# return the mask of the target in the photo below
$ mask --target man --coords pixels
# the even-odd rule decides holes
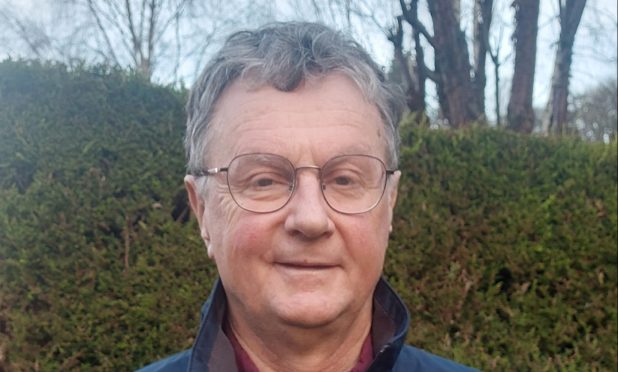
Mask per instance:
[[[409,322],[407,309],[381,276],[400,174],[397,169],[398,123],[402,107],[400,96],[385,81],[381,70],[355,42],[322,25],[306,23],[278,23],[253,31],[234,33],[206,68],[192,90],[189,101],[186,141],[189,173],[184,180],[209,257],[215,261],[220,278],[203,310],[201,327],[192,348],[144,368],[148,371],[366,371],[463,370],[467,368],[404,344]]]

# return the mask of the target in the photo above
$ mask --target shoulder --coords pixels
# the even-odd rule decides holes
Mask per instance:
[[[471,368],[414,347],[406,345],[402,347],[402,348],[392,372],[407,371],[426,371],[463,372],[476,371],[476,369]]]
[[[191,349],[175,354],[153,363],[146,366],[138,370],[138,372],[174,372],[187,371],[190,358],[191,354]]]

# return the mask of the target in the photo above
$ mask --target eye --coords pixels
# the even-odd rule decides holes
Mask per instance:
[[[274,182],[275,181],[271,178],[262,177],[262,178],[257,179],[252,182],[255,186],[260,187],[265,187],[272,186]]]
[[[350,177],[344,176],[339,176],[335,178],[334,178],[333,182],[337,185],[342,186],[346,186],[351,184],[354,182]]]
[[[285,175],[280,172],[268,171],[270,172],[260,172],[250,175],[248,175],[246,183],[248,189],[250,189],[262,191],[285,187],[289,184],[289,180]]]
[[[324,182],[332,187],[342,188],[346,188],[357,187],[362,183],[361,175],[359,173],[349,170],[337,170],[326,175]]]

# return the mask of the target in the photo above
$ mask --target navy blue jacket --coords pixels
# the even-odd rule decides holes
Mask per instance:
[[[474,370],[411,346],[403,345],[409,325],[409,314],[402,301],[385,281],[381,278],[374,293],[374,305],[371,335],[374,348],[374,359],[368,370],[372,372],[383,371],[403,372],[418,371],[470,371]],[[197,336],[191,348],[144,367],[140,372],[152,372],[156,371],[167,372],[185,371],[196,372],[233,372],[237,371],[233,350],[231,344],[223,331],[222,326],[226,304],[226,296],[221,281],[217,282],[202,310],[202,322]]]

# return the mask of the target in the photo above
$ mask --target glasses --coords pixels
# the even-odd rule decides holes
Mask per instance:
[[[274,212],[284,207],[290,200],[297,185],[297,172],[304,169],[317,169],[322,194],[326,202],[333,210],[345,214],[358,214],[370,211],[380,202],[385,191],[388,176],[392,175],[397,170],[388,170],[381,159],[368,155],[344,155],[331,158],[322,167],[312,166],[295,167],[289,160],[279,155],[263,153],[254,153],[235,156],[227,167],[206,169],[192,173],[196,177],[212,176],[226,171],[228,188],[233,199],[241,209],[257,213],[267,213]]]

